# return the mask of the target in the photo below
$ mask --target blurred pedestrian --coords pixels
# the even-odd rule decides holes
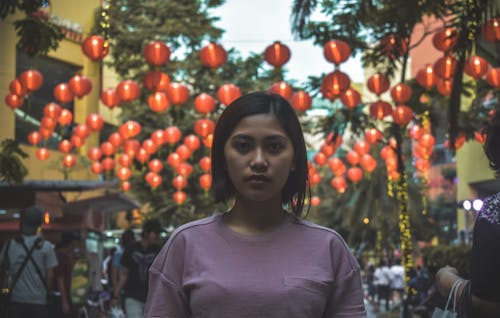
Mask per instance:
[[[10,302],[8,306],[9,314],[8,318],[48,318],[48,307],[47,300],[53,287],[54,275],[54,269],[57,265],[57,259],[53,244],[45,240],[37,233],[43,222],[44,211],[40,208],[36,206],[30,206],[22,211],[20,220],[21,228],[21,232],[14,238],[9,240],[4,246],[0,254],[0,264],[2,264],[4,257],[8,256],[10,273],[13,278],[13,282],[11,286]]]
[[[120,261],[122,267],[120,271],[120,276],[118,284],[113,293],[113,298],[112,305],[119,303],[121,296],[121,291],[123,291],[124,305],[127,318],[142,318],[144,315],[144,309],[148,291],[148,273],[149,268],[160,249],[160,234],[164,231],[159,220],[155,219],[145,220],[142,228],[141,239],[139,242],[135,242],[126,246]]]

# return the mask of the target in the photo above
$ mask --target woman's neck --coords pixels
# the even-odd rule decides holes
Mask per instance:
[[[281,206],[281,202],[262,202],[254,203],[245,202],[237,199],[234,206],[224,217],[224,223],[236,232],[243,234],[256,235],[262,234],[271,231],[280,225],[283,221],[286,215],[286,211]]]

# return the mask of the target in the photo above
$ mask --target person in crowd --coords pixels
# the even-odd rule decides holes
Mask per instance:
[[[0,264],[2,264],[4,257],[8,256],[9,264],[9,269],[13,279],[11,290],[10,302],[8,310],[10,318],[23,318],[27,317],[40,318],[48,318],[48,309],[47,302],[49,291],[53,289],[54,273],[54,269],[57,265],[57,259],[53,244],[45,240],[37,233],[43,221],[43,210],[36,206],[31,206],[21,211],[21,233],[6,243],[0,255]]]
[[[448,266],[441,268],[436,275],[438,291],[447,298],[453,285],[457,281],[462,281],[458,291],[461,306],[460,311],[464,313],[469,313],[471,317],[500,317],[500,272],[500,192],[484,199],[483,205],[476,218],[473,230],[473,241],[471,253],[471,275],[470,280],[466,280],[460,276],[455,268]],[[500,175],[500,111],[496,110],[486,126],[486,138],[484,146],[484,151],[490,166],[498,179]]]
[[[374,264],[369,264],[366,273],[365,279],[367,287],[367,298],[370,303],[374,304],[374,303],[376,299],[376,287],[374,283],[374,276],[375,268]]]
[[[120,299],[122,289],[123,291],[123,301],[127,318],[142,318],[144,315],[144,310],[148,289],[148,271],[150,266],[161,247],[159,244],[162,231],[164,231],[158,219],[151,219],[145,221],[142,228],[141,240],[128,245],[125,249],[121,258],[121,268],[119,281],[113,293],[113,298],[112,305],[117,304]]]
[[[53,313],[51,313],[53,317],[75,317],[76,313],[76,308],[72,305],[71,296],[71,278],[74,262],[74,251],[81,241],[80,234],[69,231],[62,233],[61,238],[55,249],[58,262],[58,266],[55,269],[55,291],[58,300],[52,305],[55,307]]]
[[[385,308],[387,312],[390,308],[390,287],[392,280],[392,274],[385,260],[379,260],[379,265],[376,269],[374,275],[377,292],[377,308],[379,308],[381,300],[385,300]]]
[[[121,264],[121,258],[126,247],[135,242],[135,235],[132,229],[127,229],[122,233],[120,241],[120,245],[115,252],[112,259],[111,264],[111,279],[112,285],[114,290],[118,284],[120,275],[120,271],[122,267]]]
[[[398,258],[394,260],[394,264],[390,268],[392,278],[390,286],[392,299],[393,303],[400,302],[402,305],[404,300],[405,280],[405,269],[401,264],[401,260],[402,259]]]
[[[342,237],[336,232],[301,219],[308,185],[308,167],[305,143],[299,120],[289,102],[279,95],[261,92],[255,92],[240,97],[224,109],[216,124],[211,154],[214,201],[230,204],[229,211],[186,224],[176,229],[155,259],[150,269],[150,284],[144,317],[218,317],[289,317],[366,317],[359,264]]]

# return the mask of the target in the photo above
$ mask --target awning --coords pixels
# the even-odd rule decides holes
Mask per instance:
[[[476,191],[478,199],[479,198],[484,198],[500,192],[500,179],[489,179],[491,180],[487,180],[469,183],[469,187],[470,186]]]

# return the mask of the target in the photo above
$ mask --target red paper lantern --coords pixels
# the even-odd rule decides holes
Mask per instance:
[[[347,178],[353,183],[356,183],[360,181],[363,177],[363,172],[361,168],[357,167],[352,167],[348,169],[346,173]]]
[[[280,67],[285,64],[289,61],[291,55],[290,50],[287,46],[278,41],[277,41],[270,45],[266,48],[264,52],[264,60],[271,65],[275,67]]]
[[[360,156],[356,151],[351,150],[347,152],[345,157],[348,163],[352,166],[354,166],[358,164],[360,160],[361,157]]]
[[[100,148],[103,154],[107,156],[112,156],[116,152],[116,148],[108,141],[106,141],[101,144]]]
[[[172,104],[177,105],[181,105],[185,103],[186,103],[189,98],[189,92],[188,88],[184,84],[175,82],[169,84],[167,90],[167,94],[168,98]]]
[[[325,143],[329,145],[333,143],[336,148],[338,148],[342,143],[342,135],[332,132],[330,133],[329,133],[325,139]]]
[[[445,53],[453,49],[455,46],[457,42],[458,38],[458,33],[456,29],[454,28],[446,28],[446,29],[435,33],[432,39],[433,44],[436,49],[440,51]]]
[[[176,191],[173,195],[173,199],[176,203],[176,204],[180,205],[184,203],[185,202],[187,198],[187,194],[181,191]]]
[[[370,104],[369,109],[370,114],[374,117],[378,119],[382,119],[387,116],[391,114],[392,114],[392,106],[387,102],[380,100]]]
[[[346,181],[344,177],[342,176],[335,176],[331,181],[331,186],[336,189],[339,193],[344,193],[348,186]]]
[[[483,35],[485,39],[493,43],[496,43],[500,41],[500,18],[494,18],[488,21],[487,21],[483,28]]]
[[[157,70],[153,70],[145,74],[145,75],[143,79],[143,83],[146,88],[151,91],[155,91],[167,92],[170,83],[170,79],[168,75],[165,73]]]
[[[222,65],[226,62],[227,58],[227,53],[223,47],[215,43],[209,43],[209,44],[201,48],[200,53],[200,60],[202,65],[212,68],[216,68]]]
[[[9,89],[10,93],[21,97],[22,96],[26,95],[28,93],[28,89],[23,85],[19,79],[15,79],[11,81],[9,85]]]
[[[213,143],[213,134],[208,134],[207,136],[202,139],[203,143],[207,148],[211,148]]]
[[[422,172],[426,172],[430,170],[431,165],[429,161],[424,159],[417,159],[414,165],[417,171]]]
[[[403,105],[400,105],[394,108],[392,115],[393,119],[394,122],[400,126],[405,126],[410,122],[413,117],[413,112],[411,108],[407,106]]]
[[[174,126],[169,126],[171,127],[167,127],[164,131],[165,135],[165,141],[171,145],[173,145],[179,141],[182,137],[182,133],[178,127]]]
[[[277,94],[288,100],[290,100],[293,94],[293,88],[287,83],[283,81],[270,85],[272,86],[269,88],[269,92]]]
[[[317,173],[315,173],[309,176],[309,183],[312,185],[316,185],[320,183],[321,181],[321,176]]]
[[[84,145],[85,140],[78,136],[74,135],[73,134],[70,138],[70,140],[74,148],[79,148]]]
[[[474,138],[478,143],[483,144],[484,144],[484,143],[486,139],[486,134],[481,132],[476,131],[475,133],[474,131]]]
[[[487,61],[483,58],[479,56],[471,56],[467,61],[464,67],[464,69],[465,73],[472,77],[476,80],[480,78],[486,74],[489,66]]]
[[[390,85],[390,83],[386,76],[381,73],[375,73],[369,78],[367,82],[367,86],[370,91],[378,96],[385,92],[389,89]]]
[[[205,93],[202,93],[196,97],[194,101],[194,107],[196,111],[202,114],[207,114],[214,111],[216,108],[216,102],[214,98],[210,95]]]
[[[452,87],[452,80],[450,79],[437,78],[436,81],[436,87],[439,93],[444,96],[449,96],[451,95]]]
[[[119,156],[121,157],[118,158],[118,162],[121,166],[128,167],[132,164],[132,157],[125,153]]]
[[[52,136],[53,132],[53,130],[44,127],[40,127],[39,131],[42,137],[42,138],[46,140]]]
[[[375,145],[378,141],[382,140],[383,136],[381,132],[378,130],[374,128],[373,128],[366,130],[364,137],[365,137],[365,141],[372,145]]]
[[[24,102],[24,98],[14,94],[8,94],[5,98],[5,102],[7,106],[13,110],[22,106]]]
[[[107,40],[98,35],[93,35],[88,37],[83,41],[82,46],[82,51],[86,56],[94,61],[98,61],[104,58],[108,54],[109,50],[109,44]]]
[[[122,181],[125,181],[129,179],[131,175],[131,170],[127,167],[120,167],[116,172],[117,178]]]
[[[422,135],[422,136],[418,141],[419,144],[425,147],[429,148],[433,147],[435,143],[435,139],[433,135],[429,133],[426,133]]]
[[[447,55],[440,58],[435,62],[433,67],[436,74],[438,76],[444,79],[450,79],[452,78],[454,74],[456,69],[457,61],[453,56]]]
[[[425,131],[422,126],[418,125],[412,125],[410,129],[409,130],[409,134],[412,139],[417,140],[421,138],[421,137],[425,132]]]
[[[160,175],[152,173],[151,177],[147,178],[146,180],[153,189],[155,189],[159,186],[160,186],[162,182],[162,178]]]
[[[62,103],[67,103],[71,102],[74,98],[74,96],[69,87],[69,83],[59,83],[54,89],[54,95],[55,99]]]
[[[294,109],[301,112],[305,111],[311,108],[312,103],[312,99],[310,95],[306,92],[302,90],[293,94],[291,100],[291,104]]]
[[[68,154],[63,157],[63,164],[66,168],[70,168],[74,166],[76,163],[76,158],[75,156],[71,154]]]
[[[117,85],[116,91],[120,100],[122,101],[129,102],[134,100],[138,98],[140,94],[140,88],[136,81],[128,80],[124,80]]]
[[[100,162],[96,161],[91,164],[91,172],[97,175],[101,174],[103,170],[104,169],[102,164]]]
[[[20,74],[18,78],[22,85],[30,92],[37,90],[42,86],[43,82],[43,78],[42,74],[38,71],[33,69],[28,69],[30,70],[25,71]]]
[[[239,88],[235,85],[231,84],[224,84],[218,89],[217,93],[217,97],[218,99],[223,105],[228,106],[235,100],[241,96],[241,92]]]
[[[186,187],[187,185],[187,180],[184,176],[180,175],[176,175],[172,180],[172,184],[175,189],[180,190]]]
[[[127,121],[119,127],[118,131],[123,138],[125,139],[129,139],[134,137],[141,133],[141,125],[138,123],[134,121]]]
[[[88,126],[84,124],[79,124],[74,128],[73,133],[73,134],[83,139],[87,138],[89,136],[90,132],[90,130]]]
[[[402,83],[397,83],[390,91],[391,96],[394,102],[398,104],[402,104],[405,103],[410,100],[412,94],[412,90],[411,87],[406,84]]]
[[[326,164],[328,159],[326,155],[324,153],[320,152],[319,152],[314,155],[313,160],[318,166],[322,166]]]
[[[47,117],[57,120],[59,118],[62,111],[62,109],[58,104],[54,103],[49,103],[44,106],[44,116]]]
[[[108,138],[108,140],[115,148],[119,148],[121,146],[123,142],[123,137],[117,132],[113,132],[115,133],[110,134]]]
[[[142,145],[141,145],[143,149],[147,151],[148,154],[152,154],[156,152],[157,151],[157,147],[153,140],[149,139],[147,139],[143,141]]]
[[[139,148],[135,156],[136,160],[143,164],[148,161],[150,157],[150,153],[143,148]]]
[[[40,142],[42,139],[42,137],[40,133],[36,131],[34,131],[29,134],[28,135],[27,139],[30,144],[34,146],[37,146]]]
[[[379,46],[384,54],[390,58],[393,59],[403,56],[408,52],[408,45],[406,40],[395,35],[391,34],[383,37],[380,42]]]
[[[111,109],[117,106],[120,102],[120,100],[118,95],[115,89],[111,88],[110,88],[103,90],[100,97],[101,102],[107,107]]]
[[[386,161],[390,159],[391,158],[396,159],[396,154],[394,150],[390,145],[386,145],[381,149],[380,154],[381,158]]]
[[[361,97],[360,93],[356,90],[352,88],[347,89],[341,93],[340,98],[343,104],[349,108],[350,109],[352,109],[359,105],[361,101]]]
[[[86,124],[90,129],[91,131],[96,132],[100,131],[103,127],[104,126],[104,122],[103,118],[99,114],[93,113],[92,113],[88,115],[86,119]]]
[[[152,133],[151,134],[151,140],[157,145],[155,146],[160,146],[164,144],[166,142],[165,137],[165,133],[163,130],[159,129],[157,130],[156,130]]]
[[[204,174],[199,177],[199,184],[202,189],[206,191],[210,189],[212,184],[212,178],[210,174]]]
[[[332,156],[335,152],[336,151],[336,147],[334,145],[322,144],[320,148],[320,152],[321,152],[327,156],[328,157]]]
[[[215,124],[212,120],[208,119],[198,119],[194,124],[194,132],[198,135],[203,138],[206,138],[209,134],[213,134],[215,128]]]
[[[498,68],[493,68],[488,71],[486,75],[486,79],[489,85],[496,89],[500,88],[500,68],[496,67]]]
[[[92,89],[92,83],[88,77],[78,74],[76,74],[70,79],[68,84],[69,88],[73,95],[77,96],[78,97],[82,97],[88,94]]]
[[[330,40],[324,45],[323,49],[323,53],[326,60],[337,65],[341,64],[348,59],[351,53],[351,49],[348,43],[344,41],[340,40]]]
[[[345,164],[343,162],[340,158],[336,157],[329,159],[328,164],[330,170],[337,176],[343,175],[346,170]]]
[[[155,112],[158,113],[164,112],[166,110],[170,107],[170,104],[167,97],[165,93],[161,92],[155,92],[148,97],[148,104],[150,109]]]
[[[144,56],[148,64],[155,66],[160,66],[165,64],[169,61],[170,55],[170,50],[168,46],[164,42],[158,41],[153,41],[146,45],[144,49]]]
[[[139,149],[140,147],[140,142],[134,139],[128,139],[130,140],[126,140],[123,145],[123,152],[132,158],[136,156],[135,155]]]
[[[178,153],[174,152],[171,152],[167,158],[167,163],[173,168],[174,168],[178,167],[182,160],[181,159]]]
[[[358,140],[354,145],[353,149],[361,156],[365,155],[366,154],[370,151],[370,145],[366,142],[362,140]]]
[[[322,82],[322,86],[327,96],[331,96],[334,98],[338,96],[350,86],[350,79],[348,75],[338,70],[336,70],[328,74],[324,77]]]
[[[209,172],[211,169],[211,158],[207,156],[203,156],[199,161],[199,165],[202,171]]]
[[[149,170],[153,172],[158,173],[163,169],[163,165],[161,161],[158,159],[154,159],[150,161],[149,160],[148,166]]]
[[[102,162],[101,162],[104,169],[104,170],[108,172],[114,169],[115,167],[115,162],[113,158],[107,157],[103,159]]]
[[[52,118],[47,117],[43,117],[41,120],[41,127],[44,128],[48,129],[52,131],[54,130],[57,124],[56,120],[55,120]]]
[[[58,146],[59,151],[63,153],[69,153],[73,147],[72,143],[68,140],[64,139],[65,140],[61,140]]]
[[[365,154],[361,157],[360,161],[360,165],[366,172],[370,173],[376,168],[377,164],[376,160],[370,155],[369,154]]]
[[[44,161],[50,156],[49,150],[46,148],[42,148],[44,147],[37,149],[36,154],[39,160]]]
[[[430,65],[426,65],[424,69],[419,70],[416,75],[416,79],[419,85],[428,90],[432,88],[435,85],[436,81],[436,76],[435,76],[433,67]]]
[[[186,160],[190,158],[192,154],[192,152],[186,145],[182,144],[178,146],[176,150],[176,153],[178,153],[182,161]]]
[[[58,123],[62,126],[66,126],[72,123],[73,119],[73,116],[71,112],[67,109],[62,109],[60,114],[58,118]]]
[[[193,172],[193,168],[189,163],[185,162],[180,162],[179,164],[175,169],[178,174],[183,176],[187,178]]]
[[[89,149],[87,153],[87,156],[90,160],[95,161],[99,160],[102,156],[102,152],[100,148],[98,147],[93,147]]]
[[[131,183],[128,181],[123,181],[120,183],[120,187],[123,192],[127,192],[129,191],[131,187]]]
[[[199,137],[193,134],[190,134],[184,138],[184,143],[191,151],[195,151],[196,150],[200,147],[201,143]]]

